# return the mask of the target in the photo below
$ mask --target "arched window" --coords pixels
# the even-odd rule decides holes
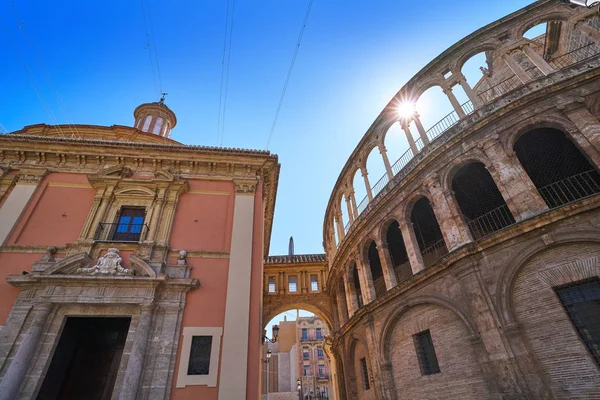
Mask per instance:
[[[414,230],[422,257],[424,265],[427,266],[432,264],[448,252],[443,236],[436,218],[428,199],[424,197],[415,203],[411,214],[411,218]]]
[[[152,120],[152,116],[150,115],[149,115],[145,118],[143,126],[141,130],[147,133]]]
[[[163,126],[163,119],[159,117],[159,118],[156,119],[155,125],[153,129],[153,133],[159,135]]]
[[[482,163],[470,163],[460,168],[453,177],[452,186],[459,207],[475,240],[481,238],[515,223],[514,217],[509,209],[489,172]]]
[[[353,282],[356,297],[358,305],[359,308],[363,306],[364,305],[363,300],[362,293],[358,271],[355,264],[352,264],[351,269],[351,275]]]
[[[377,298],[381,297],[387,291],[380,258],[376,244],[373,240],[368,247],[368,259],[374,286],[376,297]]]
[[[386,233],[386,239],[388,246],[392,263],[398,284],[408,279],[412,276],[412,271],[405,246],[402,234],[398,222],[394,221],[389,226]]]
[[[514,145],[514,149],[519,160],[549,208],[554,208],[585,197],[600,193],[600,175],[596,169],[565,134],[559,130],[547,128],[541,128],[529,132],[521,136]]]

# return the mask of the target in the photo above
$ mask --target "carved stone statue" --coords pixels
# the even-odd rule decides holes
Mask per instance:
[[[177,263],[180,265],[185,265],[186,263],[187,252],[185,250],[181,250],[179,253],[179,257]]]
[[[87,268],[77,268],[77,273],[93,275],[133,275],[133,271],[129,269],[124,269],[121,265],[122,258],[118,255],[118,249],[114,248],[109,248],[106,254],[98,259],[97,265]]]

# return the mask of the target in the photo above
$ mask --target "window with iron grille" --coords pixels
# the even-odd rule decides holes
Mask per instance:
[[[420,368],[422,375],[430,375],[441,372],[439,366],[432,340],[431,335],[429,330],[427,330],[413,335],[415,346]]]
[[[571,285],[555,288],[557,294],[572,322],[596,363],[600,366],[600,279],[581,281]]]
[[[140,207],[122,207],[119,212],[116,223],[111,226],[111,240],[116,241],[129,241],[134,242],[139,240],[141,235],[142,229],[144,225],[145,213],[145,209]]]
[[[597,170],[581,151],[576,147],[572,140],[559,130],[546,128],[539,128],[524,134],[515,142],[514,149],[517,157],[549,208],[554,208],[585,197],[600,193],[600,175]]]
[[[448,253],[442,233],[433,210],[428,199],[424,197],[415,202],[411,215],[411,219],[414,231],[423,260],[425,266],[429,266],[443,256]]]
[[[490,173],[482,163],[474,162],[461,167],[455,174],[452,180],[452,189],[459,207],[474,238],[478,239],[493,233],[516,222],[496,184]]]
[[[319,290],[318,281],[318,275],[315,274],[310,276],[311,282],[311,291],[315,292]]]
[[[360,365],[360,370],[362,379],[363,387],[364,390],[369,390],[370,388],[370,384],[369,377],[366,360],[365,358],[361,358],[359,361]]]
[[[268,292],[271,293],[275,293],[276,291],[276,284],[275,277],[273,276],[269,276],[268,279]]]
[[[192,338],[190,355],[188,367],[188,375],[208,375],[209,373],[211,350],[213,336],[193,336]]]

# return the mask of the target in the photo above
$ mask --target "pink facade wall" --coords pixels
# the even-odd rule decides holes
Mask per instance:
[[[207,181],[190,181],[190,191],[180,197],[175,214],[169,245],[174,249],[182,249],[188,251],[187,263],[192,266],[191,277],[199,279],[201,288],[188,292],[181,327],[224,327],[229,265],[229,257],[201,253],[204,252],[230,252],[235,199],[233,182]],[[90,211],[95,192],[88,184],[86,176],[78,174],[51,173],[41,182],[7,240],[6,245],[29,246],[62,246],[77,240]],[[264,216],[261,186],[255,195],[252,253],[252,268],[250,302],[249,350],[247,380],[247,399],[258,399],[260,369],[263,247]],[[18,252],[0,252],[0,273],[3,277],[31,270],[32,262],[39,261],[43,255],[38,247],[36,253]],[[217,399],[219,387],[191,386],[180,389],[175,388],[177,368],[175,372],[171,398],[175,400],[192,399]],[[0,325],[3,325],[19,292],[2,278],[0,284]],[[135,245],[120,250],[123,267],[129,268],[129,255],[134,253]],[[181,348],[178,348],[176,369],[179,363]],[[109,244],[100,251],[105,254]],[[176,257],[168,261],[176,264]],[[65,257],[57,253],[56,257]],[[182,336],[180,331],[180,346]]]
[[[173,225],[170,241],[171,247],[176,249],[214,251],[229,251],[231,241],[233,210],[235,200],[233,182],[206,181],[190,180],[190,192],[181,196],[178,203]]]
[[[39,185],[19,221],[15,226],[5,244],[33,245],[46,246],[52,245],[61,246],[77,240],[87,217],[95,194],[95,189],[83,186],[88,184],[86,176],[77,174],[50,173]],[[76,185],[82,187],[69,187],[69,185]]]

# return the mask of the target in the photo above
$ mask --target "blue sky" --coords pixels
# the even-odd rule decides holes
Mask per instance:
[[[531,3],[527,0],[479,1],[315,0],[269,150],[279,155],[282,166],[270,254],[286,254],[290,234],[295,238],[296,253],[322,252],[322,221],[331,190],[347,158],[380,111],[410,77],[449,46],[480,27]],[[140,1],[97,2],[0,0],[0,89],[0,131],[13,131],[34,123],[76,123],[106,125],[132,125],[135,106],[158,98],[149,58]],[[217,127],[227,1],[171,1],[141,0],[146,8],[150,4],[156,45],[151,41],[151,51],[157,50],[163,90],[168,93],[167,103],[179,119],[171,137],[185,144],[218,145]],[[309,0],[236,0],[233,28],[227,101],[222,146],[264,149]],[[427,111],[419,110],[429,126],[451,111],[449,104],[439,107],[433,99]],[[390,135],[388,146],[392,162],[407,148],[400,136]],[[382,165],[369,165],[371,184],[383,173]],[[464,75],[476,81],[477,67],[474,63]]]

